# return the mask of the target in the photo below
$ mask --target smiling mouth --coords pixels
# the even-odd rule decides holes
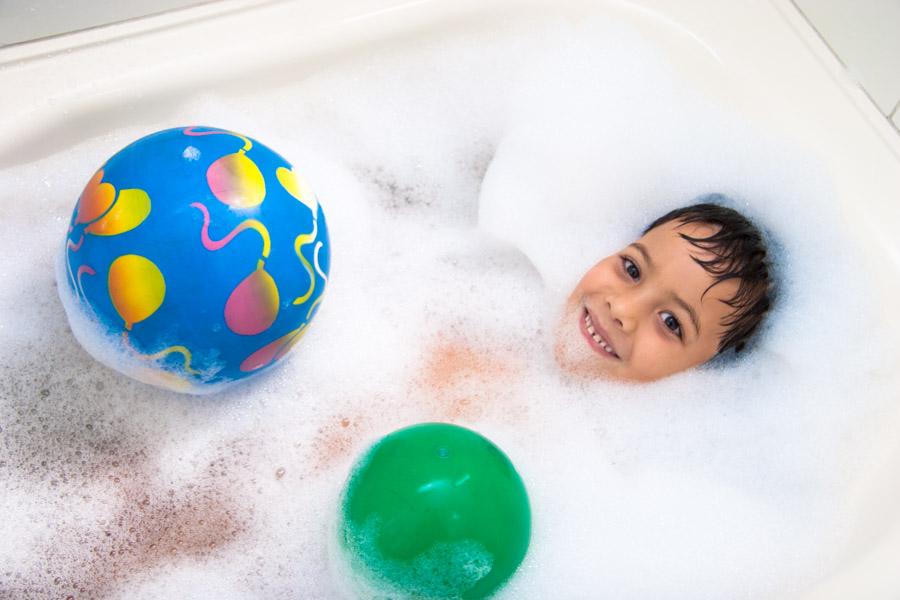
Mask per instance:
[[[606,340],[596,331],[591,315],[585,307],[580,322],[580,330],[587,340],[589,345],[594,351],[603,356],[621,360],[619,356],[615,351],[610,343]]]

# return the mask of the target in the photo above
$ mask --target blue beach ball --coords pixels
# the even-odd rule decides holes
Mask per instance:
[[[139,381],[189,393],[207,393],[272,367],[300,340],[321,303],[330,263],[330,248],[323,209],[304,179],[280,156],[256,140],[234,132],[205,127],[167,129],[139,139],[115,154],[96,172],[83,191],[73,213],[58,274],[60,292],[72,329],[81,344],[99,361]]]

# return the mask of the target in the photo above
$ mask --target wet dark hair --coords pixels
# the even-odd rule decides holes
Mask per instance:
[[[773,289],[767,248],[760,230],[739,212],[718,203],[729,199],[717,193],[699,198],[703,202],[674,210],[655,220],[644,230],[645,234],[658,226],[674,221],[684,224],[703,223],[717,227],[716,232],[707,237],[693,237],[680,232],[681,237],[694,246],[714,254],[713,258],[706,260],[691,258],[714,278],[714,282],[704,291],[704,295],[713,287],[722,282],[734,279],[739,280],[739,287],[734,297],[723,301],[734,310],[722,322],[727,332],[719,339],[718,354],[732,347],[736,353],[743,350],[747,342],[758,329],[763,318],[770,308]]]

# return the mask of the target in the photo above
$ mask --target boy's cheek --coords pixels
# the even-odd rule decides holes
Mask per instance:
[[[680,348],[674,348],[667,344],[646,340],[640,352],[635,354],[631,357],[630,372],[629,377],[635,381],[646,382],[655,381],[692,368],[706,361],[701,357],[699,357]]]
[[[683,358],[668,345],[653,338],[646,338],[635,343],[634,347],[635,351],[630,358],[630,378],[636,381],[646,382],[657,380],[684,368]]]
[[[587,294],[596,293],[605,287],[611,281],[613,271],[608,258],[606,258],[588,271],[583,275],[572,294],[570,300],[574,297],[577,302],[583,296]]]

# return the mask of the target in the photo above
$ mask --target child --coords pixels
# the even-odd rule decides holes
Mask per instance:
[[[770,304],[771,285],[766,248],[759,230],[737,211],[713,203],[701,203],[672,211],[649,224],[642,237],[619,252],[600,261],[584,275],[569,298],[559,329],[555,351],[557,362],[566,372],[585,377],[603,376],[632,381],[652,381],[701,364],[729,349],[739,352],[758,327]]]
[[[708,201],[669,212],[649,225],[641,237],[620,252],[605,258],[585,273],[570,296],[556,331],[555,360],[562,370],[577,377],[599,377],[635,381],[652,381],[697,366],[730,349],[739,353],[759,326],[770,305],[771,283],[765,243],[759,230],[737,211]],[[442,401],[451,411],[443,418],[472,417],[471,386],[490,388],[492,394],[501,393],[507,377],[512,377],[518,368],[514,355],[507,355],[495,348],[488,353],[457,342],[444,340],[431,351],[418,385],[443,395]],[[700,200],[713,201],[725,198],[714,194]]]

